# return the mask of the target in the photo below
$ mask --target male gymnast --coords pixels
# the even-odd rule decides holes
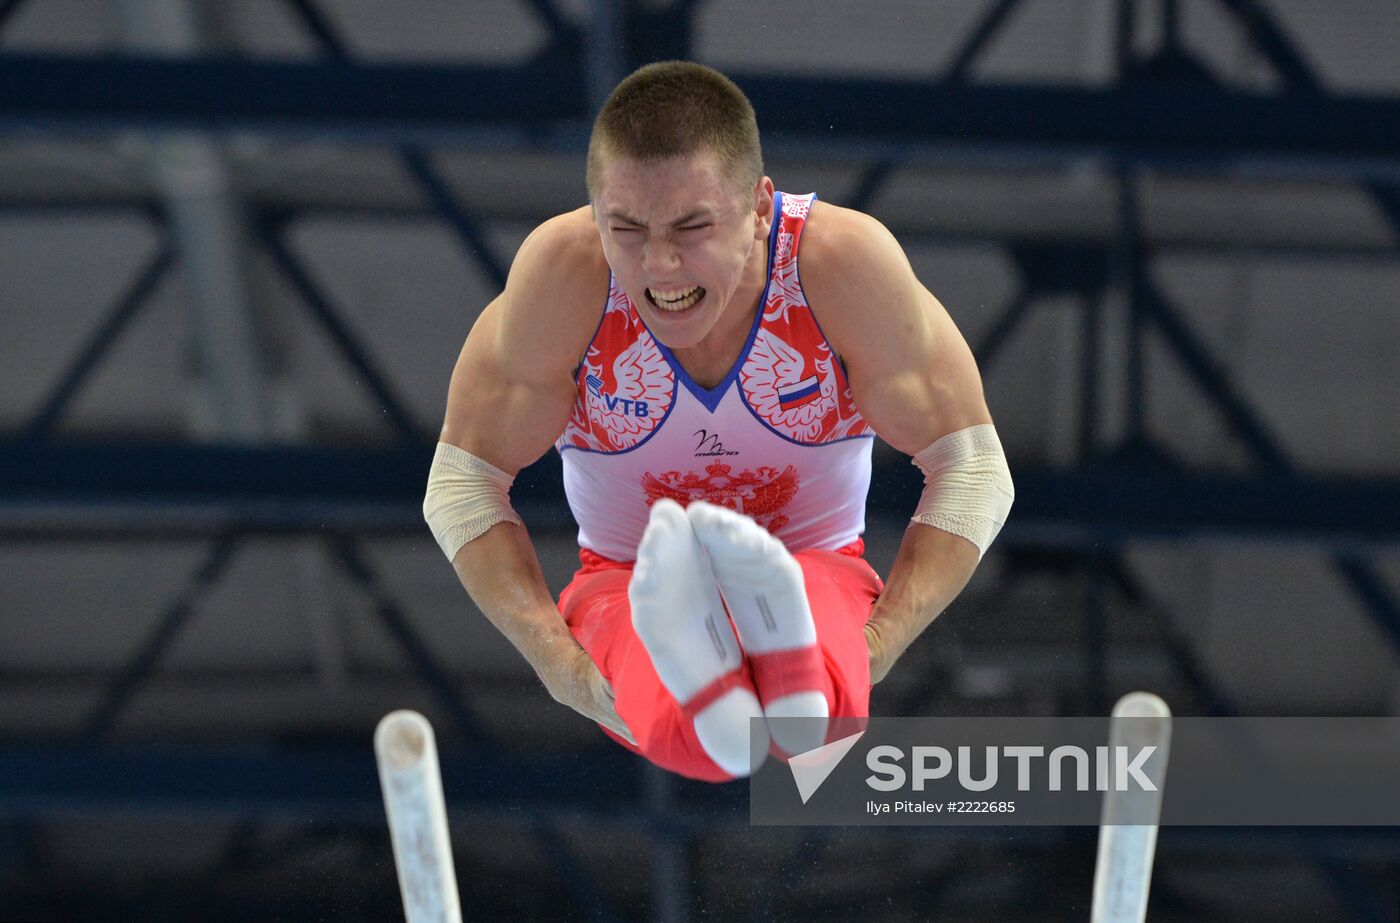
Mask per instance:
[[[1014,490],[971,352],[943,306],[920,284],[898,243],[878,221],[862,213],[775,189],[763,166],[754,110],[738,87],[713,69],[684,61],[644,66],[618,84],[595,119],[587,157],[588,205],[545,221],[521,244],[503,292],[483,310],[460,352],[424,503],[425,518],[474,602],[530,663],[550,694],[656,765],[692,778],[721,781],[749,775],[766,753],[750,753],[750,720],[763,717],[778,753],[795,754],[822,743],[831,717],[866,717],[871,687],[961,590],[1008,515]],[[568,502],[578,524],[581,566],[555,605],[509,493],[514,475],[553,446],[561,453]],[[926,486],[885,583],[863,559],[864,513],[876,433],[921,468]]]

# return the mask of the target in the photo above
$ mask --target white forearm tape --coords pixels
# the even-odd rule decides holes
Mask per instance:
[[[914,456],[911,462],[925,474],[925,488],[912,520],[961,536],[977,546],[980,556],[984,554],[1004,524],[1014,499],[1014,489],[1001,445],[992,424],[981,424],[945,435]]]
[[[492,526],[502,521],[523,524],[509,503],[509,491],[514,478],[480,458],[454,445],[439,442],[430,470],[423,508],[424,517],[440,547],[450,562],[464,545],[483,534]]]

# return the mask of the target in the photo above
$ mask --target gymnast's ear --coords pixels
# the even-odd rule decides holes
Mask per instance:
[[[774,185],[770,177],[762,176],[755,184],[753,192],[753,204],[755,220],[755,240],[766,240],[769,234],[773,217],[774,198],[775,194]]]

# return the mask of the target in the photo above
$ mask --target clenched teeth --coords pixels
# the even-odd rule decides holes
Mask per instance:
[[[705,294],[700,286],[696,285],[685,289],[671,290],[656,290],[648,289],[647,292],[654,304],[661,309],[671,311],[678,311],[683,310],[695,304]]]

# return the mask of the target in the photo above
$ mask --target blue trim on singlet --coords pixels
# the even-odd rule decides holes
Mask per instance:
[[[750,403],[742,386],[739,391],[742,404],[765,429],[792,444],[807,447],[818,447],[863,438],[875,439],[874,431],[822,442],[806,442],[794,439],[770,425],[754,408]],[[840,366],[841,377],[849,387],[849,380],[846,374],[844,363],[832,348],[807,300],[806,292],[802,288],[799,268],[801,243],[800,238],[794,242],[795,251],[793,257],[794,270],[807,312],[833,357]],[[811,199],[812,203],[817,202],[817,194],[812,194]],[[810,209],[808,213],[810,219]]]
[[[637,450],[651,441],[651,437],[658,433],[666,420],[676,408],[676,398],[680,397],[675,381],[671,381],[671,402],[666,407],[666,411],[648,433],[635,445],[630,445],[626,448],[589,448],[585,445],[560,445],[558,454],[562,455],[569,450],[577,452],[591,452],[595,455],[625,455],[629,452]]]
[[[559,446],[559,440],[555,441],[554,447],[562,457],[563,452],[570,449],[604,455],[620,455],[641,447],[657,433],[676,405],[678,393],[673,374],[673,385],[670,402],[666,411],[647,436],[633,446],[618,450],[603,450],[571,445]],[[605,301],[603,312],[580,361],[573,373],[576,394],[579,383],[579,377],[585,364],[588,352],[592,347],[601,328],[612,300],[612,293],[615,286],[615,280],[610,270],[608,292]],[[586,402],[587,398],[581,395],[578,399]],[[653,338],[657,346],[662,345]],[[624,300],[626,295],[622,293]]]
[[[604,450],[572,445],[558,446],[556,441],[556,447],[561,456],[566,450],[574,450],[603,455],[619,455],[628,453],[643,446],[658,433],[677,404],[678,390],[674,375],[670,402],[664,414],[647,435],[634,445],[627,448],[614,450]]]
[[[807,442],[795,439],[774,428],[755,411],[745,399],[742,404],[760,424],[771,433],[788,442],[802,447],[817,448],[857,439],[874,439],[876,434],[872,431],[866,433],[832,439],[821,442]]]
[[[793,261],[793,273],[797,283],[797,287],[807,308],[809,316],[840,368],[843,380],[849,387],[849,376],[843,359],[834,349],[825,334],[807,295],[801,279],[800,264],[800,240],[795,246],[796,252]],[[811,193],[811,204],[813,205],[817,202],[819,197],[816,193]],[[811,212],[809,207],[809,221]]]
[[[775,192],[774,213],[776,217],[770,230],[766,268],[767,274],[755,317],[744,346],[731,369],[713,389],[705,389],[692,380],[670,349],[653,335],[653,339],[670,366],[675,376],[710,413],[715,413],[729,387],[737,380],[761,325],[772,279],[777,238],[782,215],[781,208],[782,192]],[[645,322],[638,311],[638,316],[645,327]]]
[[[571,376],[574,380],[577,387],[580,372],[582,371],[589,351],[593,345],[606,317],[607,311],[612,299],[612,291],[615,283],[609,271],[608,289],[604,301],[604,306],[595,329],[583,351],[579,362],[575,367]]]

